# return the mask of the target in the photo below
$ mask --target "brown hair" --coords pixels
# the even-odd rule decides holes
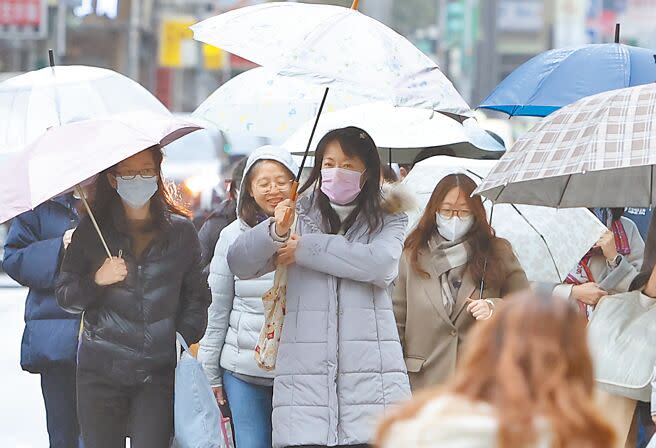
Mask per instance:
[[[144,150],[152,153],[158,175],[158,189],[150,203],[150,209],[153,219],[153,223],[156,227],[161,228],[168,223],[168,214],[176,214],[190,219],[192,215],[191,212],[175,198],[176,197],[174,186],[166,184],[162,176],[161,167],[164,155],[160,146],[157,145]],[[118,163],[98,175],[95,182],[93,198],[91,202],[91,207],[94,215],[100,220],[106,219],[112,211],[114,204],[120,203],[121,200],[116,190],[111,185],[106,174],[115,173]],[[123,208],[119,206],[117,210],[122,212]]]
[[[499,307],[492,319],[480,323],[473,329],[461,365],[447,385],[440,389],[426,392],[423,396],[400,409],[398,413],[385,421],[378,432],[378,443],[383,442],[394,423],[416,417],[426,404],[443,393],[458,396],[472,402],[486,402],[494,407],[499,424],[498,444],[502,448],[520,448],[534,443],[537,435],[534,425],[536,419],[543,418],[548,422],[554,448],[610,448],[615,438],[612,427],[604,420],[594,403],[593,367],[586,340],[586,322],[571,303],[549,296],[540,296],[524,291],[510,298],[506,305]]]
[[[470,196],[476,188],[475,182],[469,177],[463,174],[450,174],[442,179],[436,186],[432,194],[424,212],[415,229],[410,233],[405,242],[404,247],[412,267],[416,272],[427,279],[431,275],[421,267],[418,259],[419,251],[428,247],[428,243],[433,236],[437,234],[436,214],[448,193],[455,188],[461,189],[466,196],[468,205],[474,217],[474,223],[466,238],[471,248],[468,263],[468,268],[474,280],[479,284],[485,272],[485,284],[496,288],[503,282],[506,273],[503,260],[498,260],[494,250],[494,241],[499,241],[487,220],[486,212],[480,196]]]
[[[288,174],[291,182],[294,178],[294,174],[283,164],[276,160],[263,158],[254,163],[248,170],[242,181],[243,186],[242,191],[240,191],[238,216],[250,227],[255,227],[258,223],[258,214],[262,214],[264,213],[258,205],[252,195],[251,185],[252,183],[254,173],[258,166],[261,162],[268,161],[274,162],[283,167]]]

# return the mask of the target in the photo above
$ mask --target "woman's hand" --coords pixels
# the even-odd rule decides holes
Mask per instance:
[[[286,236],[289,232],[294,220],[294,210],[295,204],[291,199],[287,199],[280,202],[276,207],[274,211],[275,226],[275,230],[276,234],[280,237]],[[286,213],[291,209],[288,219],[285,219]]]
[[[217,387],[212,387],[213,392],[218,404],[222,407],[225,403],[225,400],[222,386],[215,386]]]
[[[618,253],[616,248],[615,239],[614,233],[608,229],[601,237],[596,244],[596,247],[601,248],[603,254],[607,260],[613,260],[617,257]]]
[[[74,228],[70,229],[65,232],[62,239],[63,239],[64,250],[66,250],[70,244],[72,240],[73,234],[74,233],[76,229]]]
[[[573,298],[582,302],[589,305],[596,305],[602,297],[603,297],[609,294],[606,291],[600,288],[596,283],[592,282],[587,283],[573,286],[571,294]]]
[[[296,262],[295,254],[300,238],[298,235],[294,234],[289,239],[277,252],[277,264],[285,266],[293,264]]]
[[[107,258],[99,270],[95,273],[95,283],[100,286],[107,286],[121,282],[126,278],[128,273],[126,263],[122,258],[116,257],[110,257],[112,258]]]
[[[493,309],[489,302],[485,300],[476,300],[469,298],[468,300],[469,304],[467,307],[467,311],[471,313],[473,317],[477,320],[485,320],[489,319],[492,315]]]

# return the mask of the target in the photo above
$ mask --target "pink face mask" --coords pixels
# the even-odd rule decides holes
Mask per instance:
[[[339,205],[347,205],[354,201],[361,192],[361,181],[362,173],[357,171],[339,168],[326,168],[321,170],[322,181],[321,186],[321,190],[329,199],[333,203]]]

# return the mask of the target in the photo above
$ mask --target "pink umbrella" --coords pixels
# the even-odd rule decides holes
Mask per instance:
[[[102,171],[143,150],[155,145],[164,146],[184,136],[201,128],[197,125],[168,115],[144,111],[137,111],[119,114],[104,118],[85,120],[50,129],[25,149],[4,159],[0,168],[0,205],[0,224],[74,187]]]

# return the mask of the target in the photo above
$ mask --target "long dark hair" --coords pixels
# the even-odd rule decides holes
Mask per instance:
[[[341,228],[348,229],[356,222],[357,217],[361,214],[365,217],[370,234],[379,230],[383,222],[382,199],[380,183],[381,164],[376,144],[367,132],[357,127],[347,127],[331,131],[322,138],[316,149],[314,166],[306,182],[300,189],[300,194],[315,187],[313,194],[323,219],[328,225],[328,233],[337,234]],[[338,215],[333,209],[327,196],[316,186],[320,185],[322,164],[327,146],[333,142],[338,142],[344,153],[349,157],[355,157],[362,161],[366,168],[363,187],[355,202],[356,206],[354,210],[342,223]]]
[[[191,212],[175,198],[173,187],[165,184],[162,174],[161,167],[164,155],[160,146],[156,145],[145,150],[152,153],[155,164],[155,168],[158,173],[158,189],[150,202],[150,210],[154,228],[163,229],[170,221],[170,214],[176,214],[188,218],[192,216]],[[108,174],[115,174],[118,163],[98,175],[95,182],[94,194],[90,204],[93,213],[100,223],[107,223],[114,212],[121,215],[115,217],[124,220],[125,216],[123,206],[116,206],[121,204],[121,199],[116,190],[109,182]]]
[[[480,196],[470,196],[476,188],[476,183],[467,175],[458,173],[446,176],[436,185],[424,212],[415,229],[410,233],[405,242],[404,248],[409,257],[410,264],[415,271],[424,278],[429,278],[430,274],[421,268],[418,258],[419,251],[428,247],[428,243],[433,236],[437,234],[436,215],[447,194],[454,188],[460,188],[467,199],[467,203],[474,217],[474,223],[467,236],[467,241],[471,249],[468,262],[468,268],[476,283],[480,282],[485,271],[485,283],[490,286],[495,287],[501,283],[506,275],[503,260],[497,260],[494,251],[494,243],[497,239],[494,230],[488,223],[485,209]]]
[[[259,222],[258,215],[263,215],[264,211],[259,206],[252,195],[252,191],[251,186],[254,173],[261,162],[268,161],[274,162],[283,167],[289,175],[290,181],[294,178],[294,174],[283,164],[276,160],[263,158],[254,163],[243,178],[242,183],[243,186],[240,192],[240,197],[238,205],[238,215],[249,227],[255,227]]]

